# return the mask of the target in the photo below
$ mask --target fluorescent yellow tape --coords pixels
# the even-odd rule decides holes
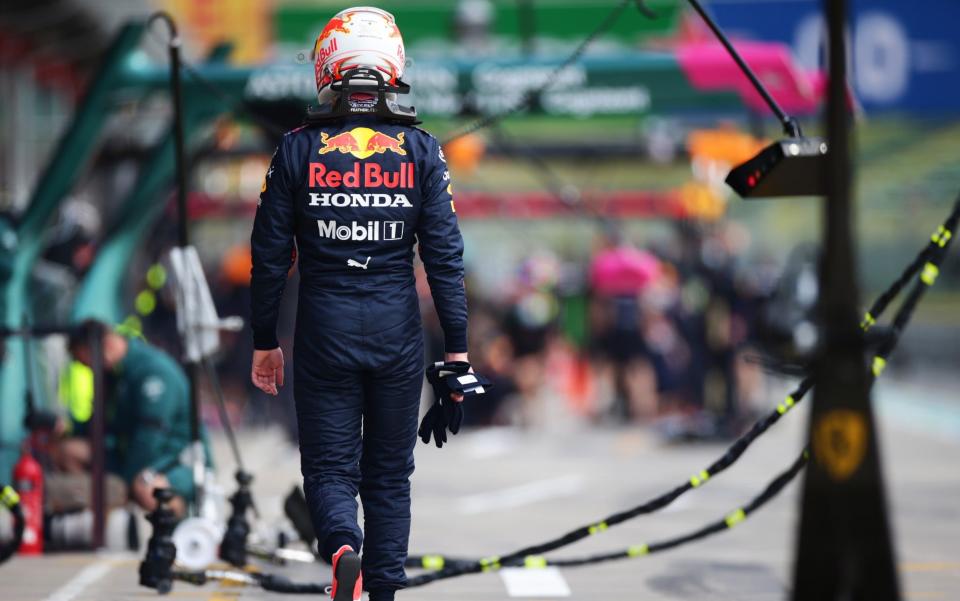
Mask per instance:
[[[598,533],[606,531],[608,528],[607,522],[601,522],[597,524],[589,527],[588,531],[590,535],[594,535]]]
[[[525,568],[539,569],[547,567],[547,560],[545,557],[537,555],[538,556],[527,556],[524,561]]]
[[[0,501],[9,508],[12,508],[20,502],[20,498],[18,494],[11,486],[7,485],[2,490],[0,493]]]
[[[648,554],[649,552],[649,547],[647,544],[630,546],[627,551],[628,557],[635,557]]]
[[[157,305],[157,298],[155,293],[151,290],[143,290],[136,295],[134,302],[134,306],[136,310],[140,315],[147,316],[153,313]]]
[[[942,248],[946,246],[946,245],[952,237],[952,232],[944,227],[945,226],[940,226],[937,231],[932,235],[931,240]]]
[[[939,268],[932,263],[927,263],[924,267],[923,271],[921,275],[921,279],[926,285],[931,286],[934,284],[939,274]]]
[[[861,327],[864,331],[869,329],[877,323],[874,317],[871,313],[867,312],[861,324]]]
[[[486,572],[500,569],[500,556],[492,556],[492,557],[481,559],[479,563],[480,563],[482,571]]]
[[[700,485],[704,483],[710,478],[710,474],[705,470],[703,470],[697,474],[691,476],[690,481],[691,485],[695,488],[699,487]]]
[[[167,279],[167,274],[166,270],[162,264],[156,263],[147,270],[146,276],[146,280],[149,286],[154,290],[158,290],[163,287]]]
[[[422,558],[422,565],[424,569],[431,570],[439,570],[443,568],[445,564],[445,560],[443,556],[439,555],[427,555]]]
[[[730,514],[725,518],[725,522],[728,528],[732,528],[741,522],[747,517],[743,509],[738,509]]]
[[[781,415],[785,414],[788,411],[795,405],[796,401],[792,395],[788,395],[783,403],[782,403],[777,406],[777,412]]]
[[[883,357],[877,356],[873,358],[872,372],[875,377],[879,377],[885,369],[887,362]]]

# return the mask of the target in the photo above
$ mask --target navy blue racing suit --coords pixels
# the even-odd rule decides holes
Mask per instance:
[[[462,242],[451,193],[450,176],[438,141],[419,128],[359,117],[327,124],[304,126],[285,135],[275,153],[264,182],[252,234],[252,323],[255,349],[277,349],[276,324],[280,300],[291,264],[299,258],[300,282],[294,349],[294,384],[304,485],[321,551],[328,560],[342,543],[363,549],[362,566],[367,591],[402,589],[410,526],[410,487],[423,369],[423,338],[413,266],[414,247],[417,243],[445,337],[445,352],[466,352],[467,311],[463,279]],[[357,523],[357,493],[363,502],[365,538]]]

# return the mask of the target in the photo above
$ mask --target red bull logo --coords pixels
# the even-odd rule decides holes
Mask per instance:
[[[383,154],[389,151],[405,157],[407,153],[402,147],[404,143],[404,133],[400,133],[395,137],[364,127],[359,127],[331,136],[325,132],[321,134],[321,141],[324,145],[317,153],[321,155],[336,151],[345,154],[350,154],[359,159],[364,159],[376,154]]]
[[[318,37],[316,47],[319,48],[323,41],[324,41],[336,32],[346,34],[350,34],[350,29],[348,26],[352,18],[352,13],[348,13],[341,17],[335,17],[330,20]]]
[[[414,163],[410,162],[402,163],[397,171],[385,170],[377,162],[363,163],[355,162],[349,171],[339,171],[330,169],[322,163],[311,162],[309,166],[309,188],[367,188],[412,189],[416,183]]]
[[[338,50],[338,45],[337,39],[333,39],[327,47],[320,47],[319,43],[316,49],[316,61],[321,64],[323,63]]]

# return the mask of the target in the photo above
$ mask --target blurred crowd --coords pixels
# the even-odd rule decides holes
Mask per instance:
[[[469,418],[472,425],[515,425],[529,428],[565,422],[584,422],[621,424],[645,422],[657,425],[669,436],[704,438],[733,435],[749,419],[763,392],[762,372],[749,360],[755,341],[754,328],[763,300],[775,282],[776,271],[741,262],[750,237],[735,223],[707,226],[678,222],[670,239],[644,248],[630,243],[609,223],[594,242],[592,256],[586,264],[565,263],[545,250],[521,263],[510,286],[497,296],[470,294],[472,362],[497,383],[484,406],[470,408]],[[442,336],[428,309],[425,324],[436,349]]]
[[[548,428],[584,424],[651,424],[675,438],[704,438],[728,436],[738,431],[763,401],[763,373],[751,358],[755,354],[757,325],[764,299],[770,297],[781,267],[750,252],[750,232],[734,220],[711,222],[673,221],[668,235],[641,244],[629,239],[614,222],[599,222],[590,257],[573,259],[545,246],[517,262],[502,286],[480,285],[470,272],[483,266],[468,264],[471,361],[496,384],[484,400],[467,408],[469,426],[511,425],[527,428]],[[281,423],[295,436],[291,386],[282,391],[279,401],[257,392],[248,381],[252,343],[247,332],[225,333],[218,368],[234,420],[252,424]],[[248,316],[250,251],[242,245],[229,248],[207,265],[208,278],[219,314]],[[179,357],[173,295],[160,288],[148,314],[132,316],[133,324],[150,342]],[[422,266],[418,266],[417,277],[427,341],[427,361],[442,358],[442,336]],[[293,269],[281,312],[280,337],[285,348],[291,349],[296,311],[297,274]],[[48,258],[71,264],[84,258],[85,243],[54,246]],[[156,245],[153,259],[161,259],[164,237],[163,226],[151,242]],[[217,428],[216,407],[210,402],[205,408],[208,423]],[[148,262],[138,267],[148,274]]]
[[[677,221],[669,237],[642,247],[626,239],[614,224],[601,224],[588,260],[566,260],[545,247],[517,264],[510,279],[501,287],[480,286],[468,272],[471,362],[496,383],[485,399],[467,408],[467,425],[474,427],[501,425],[548,429],[590,424],[653,424],[670,437],[695,439],[728,436],[738,431],[761,402],[764,389],[762,372],[750,358],[756,342],[754,332],[763,299],[769,295],[777,277],[776,266],[745,260],[750,234],[735,222],[707,225]],[[224,335],[224,351],[218,366],[236,418],[252,423],[281,422],[294,436],[291,389],[282,392],[279,402],[256,391],[248,381],[251,341],[245,332]],[[247,315],[249,254],[242,246],[224,253],[219,271],[209,274],[215,300],[221,315]],[[421,265],[417,277],[427,341],[427,361],[442,358],[442,335]],[[147,338],[175,352],[177,341],[171,336],[174,317],[170,306],[156,311],[144,324]],[[281,314],[281,343],[289,350],[294,326],[297,278],[293,271]],[[209,419],[217,424],[211,405]]]

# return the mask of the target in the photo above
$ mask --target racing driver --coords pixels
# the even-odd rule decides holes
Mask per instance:
[[[385,106],[397,109],[396,94],[403,91],[404,45],[392,14],[372,7],[355,7],[338,13],[321,33],[315,45],[315,70],[320,108],[340,107],[284,135],[267,171],[252,232],[252,324],[255,347],[251,377],[255,386],[274,396],[283,384],[284,358],[276,334],[279,303],[289,270],[298,257],[301,277],[294,347],[294,385],[304,486],[322,556],[333,565],[333,597],[336,601],[357,600],[365,587],[372,601],[390,601],[406,581],[404,568],[410,528],[410,484],[424,366],[422,331],[413,267],[414,247],[417,243],[445,336],[445,361],[467,361],[467,312],[463,279],[463,244],[452,200],[449,173],[437,139],[414,126],[409,113],[387,114]],[[347,83],[356,72],[372,73],[389,94],[357,91]],[[357,523],[357,494],[364,508],[364,530]]]

